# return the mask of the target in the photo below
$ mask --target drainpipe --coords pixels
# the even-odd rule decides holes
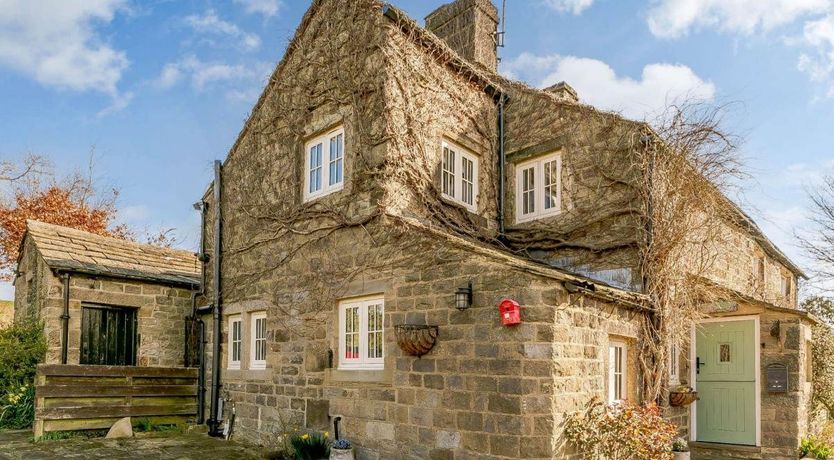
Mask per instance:
[[[69,301],[70,297],[69,293],[70,285],[70,274],[66,272],[59,275],[63,281],[63,311],[60,317],[62,321],[62,337],[61,360],[61,364],[67,364],[68,358],[68,323],[70,318],[69,313]]]
[[[208,421],[209,435],[217,437],[222,436],[222,431],[219,420],[220,376],[221,307],[222,303],[220,269],[221,271],[221,224],[222,210],[221,201],[222,195],[221,191],[222,185],[221,171],[222,165],[220,161],[215,161],[215,176],[213,188],[215,209],[214,211],[213,278],[213,345],[211,389],[211,413]]]
[[[200,251],[198,257],[201,263],[201,282],[198,290],[193,291],[191,296],[192,312],[191,317],[197,326],[199,367],[197,395],[198,400],[197,413],[197,424],[203,424],[205,420],[205,365],[204,361],[205,355],[205,324],[198,315],[197,298],[205,294],[206,279],[207,275],[206,270],[206,263],[208,259],[206,254],[205,235],[205,231],[207,208],[207,203],[203,200],[194,204],[194,209],[200,212],[201,221],[200,246]]]
[[[499,238],[503,239],[505,235],[505,127],[504,110],[508,97],[503,94],[498,94],[498,120],[499,148],[498,157],[499,155],[499,184],[498,207],[498,226]]]

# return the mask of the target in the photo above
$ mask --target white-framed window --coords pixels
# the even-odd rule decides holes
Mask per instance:
[[[242,348],[242,319],[240,315],[229,316],[229,336],[228,369],[240,369]]]
[[[608,347],[609,355],[608,390],[608,403],[613,404],[621,402],[627,398],[627,346],[624,342],[611,340]]]
[[[559,213],[561,209],[561,155],[557,153],[535,158],[516,165],[516,195],[517,221],[522,222],[541,218]]]
[[[384,368],[384,301],[382,295],[357,299],[342,300],[339,305],[339,369],[358,369],[371,370]]]
[[[477,212],[479,166],[478,159],[474,154],[454,143],[444,140],[442,144],[441,173],[441,190],[442,196],[463,206],[473,212]]]
[[[250,348],[250,369],[266,369],[267,335],[267,321],[265,312],[251,313],[250,320],[251,337]]]
[[[679,347],[677,343],[672,343],[669,347],[669,356],[668,360],[669,364],[669,385],[680,385],[679,369],[680,365],[679,360]]]
[[[792,294],[792,277],[789,275],[785,275],[783,274],[781,278],[781,293],[786,299],[790,299]]]
[[[344,185],[344,127],[338,127],[305,143],[305,158],[304,201],[308,201],[342,189]]]

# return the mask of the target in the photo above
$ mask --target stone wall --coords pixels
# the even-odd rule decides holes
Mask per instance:
[[[14,301],[0,301],[0,329],[11,325],[14,319]]]
[[[138,308],[138,331],[140,342],[137,354],[137,364],[141,366],[184,366],[184,317],[191,313],[190,290],[146,282],[92,277],[78,274],[70,274],[69,328],[68,333],[68,364],[78,364],[80,357],[81,335],[81,307],[85,303],[134,308]],[[18,318],[29,316],[39,317],[44,323],[44,331],[47,341],[46,363],[60,363],[63,302],[63,281],[50,270],[39,256],[34,245],[26,244],[20,268],[21,274],[16,282],[17,312]]]
[[[290,269],[275,271],[273,280],[281,280],[283,295],[274,303],[267,301],[228,302],[224,308],[223,386],[235,402],[238,435],[259,443],[274,444],[281,433],[290,432],[293,426],[332,431],[331,417],[342,416],[342,434],[359,446],[360,459],[485,458],[564,458],[560,436],[563,413],[581,409],[593,396],[605,398],[609,334],[636,346],[641,316],[638,312],[566,292],[556,277],[531,274],[490,257],[462,249],[437,238],[414,239],[413,228],[407,229],[410,246],[371,247],[389,228],[373,226],[366,231],[343,231],[319,243],[351,258],[353,267],[363,272],[362,276],[325,294],[311,292],[306,273]],[[338,370],[338,299],[381,293],[385,301],[385,369],[381,371]],[[247,369],[245,348],[240,370],[228,370],[228,316],[260,311],[267,311],[269,346],[266,371]],[[405,323],[439,325],[439,340],[430,353],[420,358],[406,356],[396,345],[393,325]],[[388,267],[381,271],[366,269],[365,257],[376,252],[414,252],[429,261],[416,267]],[[505,296],[521,302],[523,324],[513,327],[501,327],[496,304]],[[471,281],[474,289],[473,307],[461,313],[454,308],[453,291]],[[319,302],[318,295],[331,299],[323,311],[286,318],[295,300],[300,310]],[[638,400],[635,356],[631,356],[629,399]],[[335,352],[333,367],[328,367],[328,350]]]

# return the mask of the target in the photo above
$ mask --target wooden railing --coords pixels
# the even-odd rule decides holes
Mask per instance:
[[[37,370],[34,435],[39,439],[45,432],[86,430],[109,428],[117,420],[124,417],[133,417],[133,423],[146,418],[156,424],[170,424],[192,421],[197,412],[197,368],[167,368],[77,365],[39,365]]]

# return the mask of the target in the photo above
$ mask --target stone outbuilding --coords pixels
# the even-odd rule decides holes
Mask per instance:
[[[21,247],[15,281],[15,321],[36,317],[43,321],[48,348],[45,363],[50,364],[95,364],[175,367],[184,366],[186,317],[191,314],[191,294],[200,284],[199,263],[194,253],[146,245],[36,221],[28,221]]]

